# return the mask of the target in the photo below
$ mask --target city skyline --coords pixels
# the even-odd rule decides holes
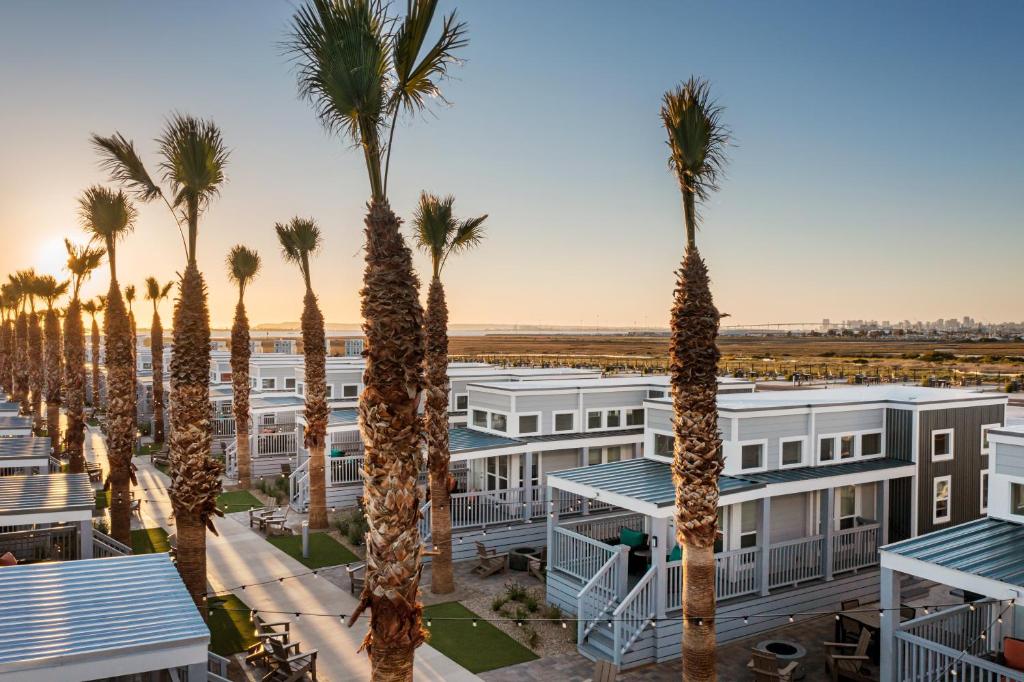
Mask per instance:
[[[694,72],[710,79],[734,134],[725,181],[706,207],[698,241],[711,269],[713,290],[727,326],[831,317],[930,320],[961,310],[981,320],[1020,320],[1018,297],[1024,275],[1014,260],[1024,247],[1016,189],[1024,178],[1016,114],[1024,103],[1012,29],[1023,18],[1019,5],[995,4],[982,16],[953,5],[822,7],[810,2],[771,7],[686,8],[655,2],[639,12],[611,4],[480,3],[458,7],[471,32],[465,63],[444,86],[452,105],[399,127],[395,153],[403,162],[394,180],[396,209],[407,222],[420,190],[455,194],[460,215],[490,214],[486,243],[446,270],[452,323],[648,327],[667,326],[672,280],[684,245],[678,191],[669,172],[657,113],[661,93]],[[200,233],[200,263],[210,287],[212,322],[223,328],[230,320],[235,296],[221,265],[229,246],[242,241],[260,250],[266,267],[251,288],[250,316],[255,324],[296,320],[301,304],[301,284],[280,258],[271,226],[296,214],[315,216],[325,230],[325,251],[312,265],[327,320],[357,323],[362,209],[367,192],[358,153],[325,136],[295,92],[294,72],[281,48],[292,8],[288,3],[228,4],[187,3],[173,8],[106,1],[99,12],[81,5],[6,4],[0,28],[0,76],[24,105],[0,111],[0,125],[15,132],[0,168],[0,231],[8,247],[0,255],[2,273],[27,266],[61,275],[64,236],[83,241],[75,216],[75,198],[91,183],[106,183],[87,135],[122,131],[153,161],[153,139],[174,109],[215,119],[232,150],[228,183]],[[178,233],[159,206],[141,206],[139,225],[119,251],[123,284],[174,280],[182,262]],[[105,277],[98,273],[83,291],[87,296],[105,291]],[[971,83],[971,97],[949,97],[949,89]],[[533,51],[524,55],[516,36],[530,32]],[[179,51],[180,40],[210,47],[190,54]],[[620,55],[608,47],[633,45]],[[426,259],[416,255],[421,279]],[[75,58],[88,50],[91,64]]]

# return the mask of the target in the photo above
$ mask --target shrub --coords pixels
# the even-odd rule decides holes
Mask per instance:
[[[554,604],[548,604],[543,607],[541,614],[543,618],[554,621],[555,620],[562,620],[564,616],[560,607]]]
[[[538,600],[535,596],[528,594],[521,600],[529,612],[533,613],[537,612],[539,608],[539,604]]]
[[[93,527],[98,531],[105,534],[109,534],[110,532],[109,525],[106,517],[100,517],[100,518],[93,520]]]
[[[538,633],[535,629],[531,627],[526,627],[526,642],[528,646],[532,649],[536,649],[540,642],[540,638]]]
[[[529,595],[525,587],[516,581],[508,581],[505,585],[507,599],[514,601],[522,601]]]
[[[499,612],[506,605],[507,599],[503,596],[498,595],[494,597],[491,603],[491,607],[492,611]]]

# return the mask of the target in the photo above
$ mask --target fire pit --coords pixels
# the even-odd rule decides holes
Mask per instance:
[[[509,553],[509,569],[517,571],[525,571],[528,569],[529,559],[539,556],[540,550],[533,547],[518,547],[513,549]]]
[[[807,653],[806,649],[799,644],[791,640],[777,639],[771,639],[759,642],[755,648],[775,655],[782,665],[794,660],[800,664]],[[805,672],[801,664],[793,671],[792,680],[802,680],[805,676]]]

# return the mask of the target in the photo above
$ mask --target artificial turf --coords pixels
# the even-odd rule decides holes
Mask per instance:
[[[537,659],[537,655],[486,620],[480,619],[474,627],[472,619],[479,616],[458,602],[447,602],[424,608],[424,623],[431,619],[429,644],[474,674]],[[463,620],[444,620],[444,618],[457,618]]]
[[[95,492],[95,508],[98,510],[102,510],[107,509],[110,505],[110,490],[100,490]]]
[[[167,552],[171,550],[168,540],[168,533],[161,527],[148,528],[131,530],[131,542],[133,555]]]
[[[210,650],[221,656],[227,656],[244,651],[255,643],[254,629],[250,619],[250,609],[234,593],[208,597],[209,615],[208,625],[211,636]]]
[[[264,506],[262,502],[247,490],[238,490],[221,493],[217,499],[217,506],[225,513],[239,512]]]
[[[302,556],[302,535],[286,535],[272,536],[267,538],[269,542],[309,568],[315,569],[360,561],[358,557],[347,548],[325,533],[311,532],[309,538],[310,557],[306,558]]]

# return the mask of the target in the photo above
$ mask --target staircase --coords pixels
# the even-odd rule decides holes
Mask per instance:
[[[237,441],[232,439],[227,446],[225,452],[225,474],[228,479],[238,480],[238,475]]]
[[[309,459],[307,459],[289,475],[289,503],[291,508],[300,513],[305,513],[308,509],[310,495],[309,494]]]

